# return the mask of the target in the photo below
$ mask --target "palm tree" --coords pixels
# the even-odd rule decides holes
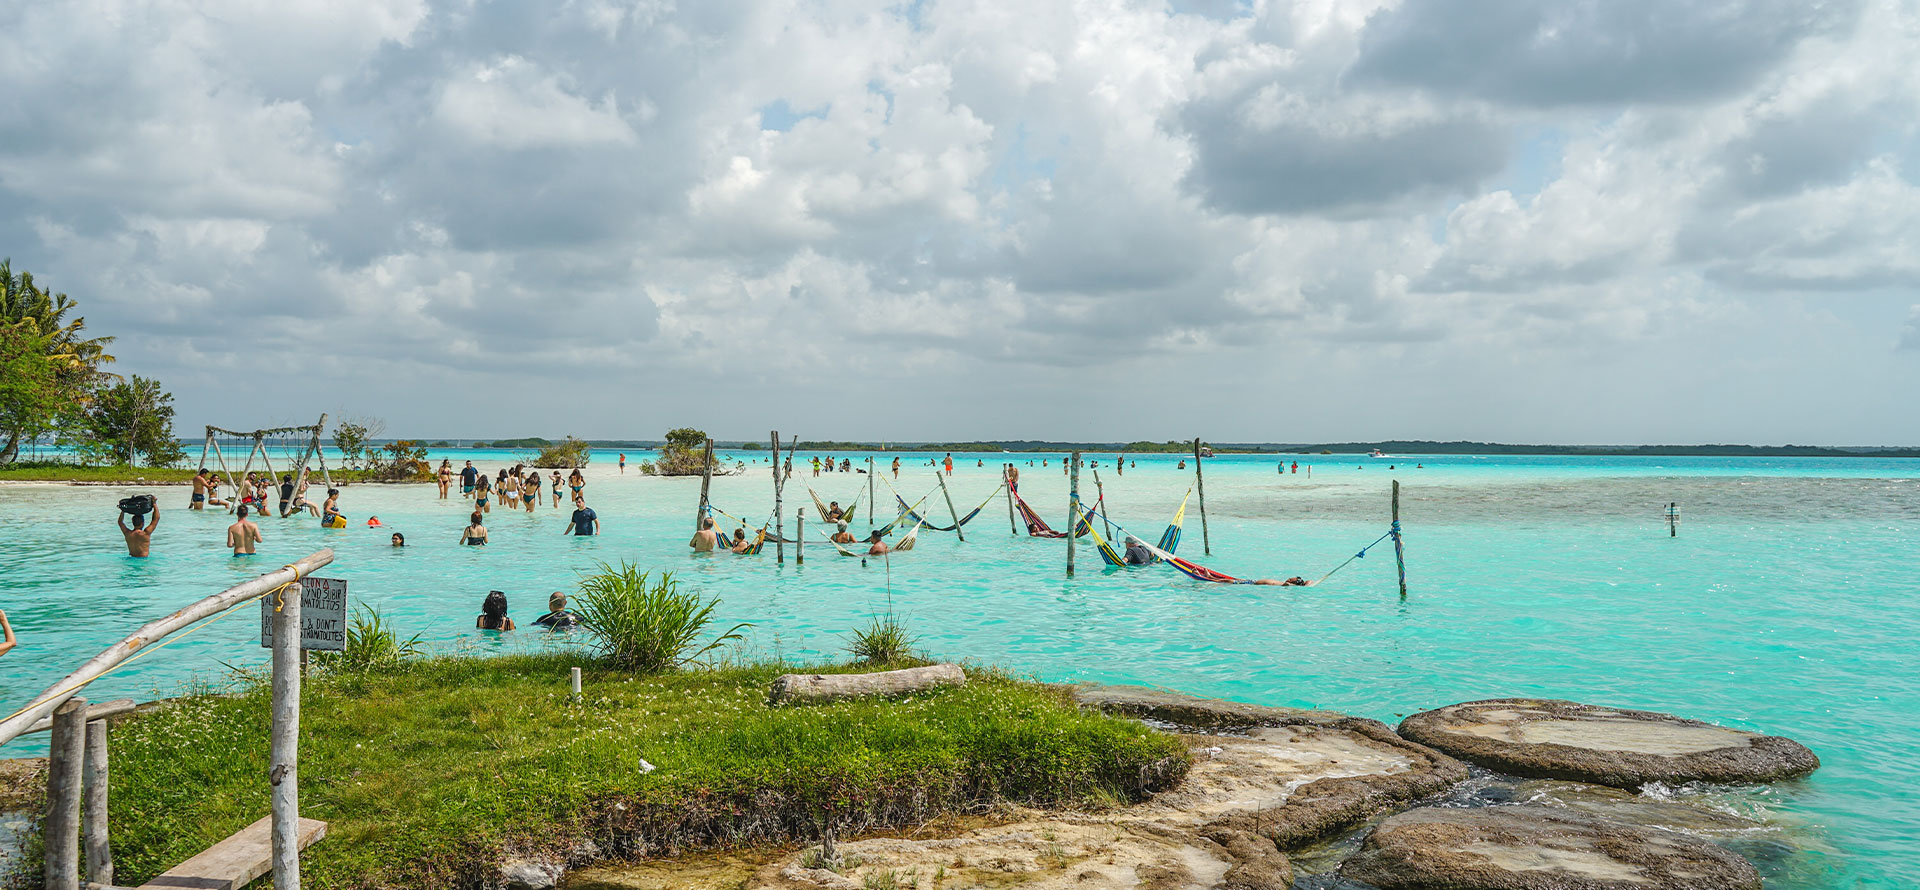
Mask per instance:
[[[73,404],[84,407],[91,385],[103,378],[116,377],[101,370],[101,366],[116,361],[105,349],[114,337],[84,337],[85,319],[77,316],[70,321],[65,318],[78,304],[67,295],[36,286],[30,272],[13,273],[9,259],[0,259],[0,324],[33,324],[47,343],[47,358],[55,364],[59,382]],[[16,459],[22,438],[41,431],[17,427],[0,431],[7,437],[4,446],[0,446],[0,466]]]

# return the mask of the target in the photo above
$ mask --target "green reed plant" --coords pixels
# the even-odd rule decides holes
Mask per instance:
[[[584,629],[610,663],[619,668],[650,674],[676,668],[743,637],[738,631],[753,626],[742,622],[700,646],[697,642],[710,623],[720,600],[703,598],[697,593],[683,592],[671,573],[663,573],[656,581],[651,574],[623,561],[618,568],[602,563],[600,572],[583,578],[574,605]]]
[[[420,633],[403,640],[376,609],[361,603],[350,620],[346,635],[344,650],[316,652],[313,659],[324,669],[345,672],[363,672],[395,668],[425,652]]]
[[[911,650],[922,638],[911,632],[902,620],[891,613],[871,619],[866,627],[853,630],[844,650],[871,665],[891,665],[917,661]]]

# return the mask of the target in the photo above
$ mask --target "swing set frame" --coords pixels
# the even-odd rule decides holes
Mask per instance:
[[[225,508],[231,513],[241,499],[239,485],[234,474],[228,466],[216,441],[219,436],[235,439],[251,439],[253,446],[238,478],[244,478],[249,471],[256,456],[260,458],[270,479],[275,475],[269,451],[263,446],[266,437],[302,433],[306,434],[306,443],[299,457],[288,471],[298,481],[306,472],[309,461],[316,460],[327,489],[334,487],[325,460],[320,438],[328,415],[323,413],[314,425],[272,428],[249,431],[235,431],[211,425],[205,427],[206,435],[198,467],[207,467],[207,456],[211,453],[229,485],[236,493]]]

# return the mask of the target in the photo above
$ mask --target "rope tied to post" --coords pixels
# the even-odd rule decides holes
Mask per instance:
[[[269,594],[275,597],[274,613],[279,613],[283,610],[285,603],[284,591],[290,586],[301,581],[299,564],[289,564],[282,567],[293,572],[293,578],[274,588]]]

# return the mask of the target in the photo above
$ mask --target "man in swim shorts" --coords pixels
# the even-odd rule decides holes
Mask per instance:
[[[462,492],[464,497],[472,497],[478,473],[469,459],[460,473],[462,481]]]
[[[257,524],[247,519],[249,508],[244,505],[237,508],[237,521],[227,528],[227,546],[232,547],[234,557],[254,555],[256,545],[264,539]]]
[[[701,527],[692,538],[689,545],[695,552],[704,553],[710,553],[715,549],[717,542],[717,536],[713,529],[713,519],[709,517],[702,520]]]
[[[207,499],[208,479],[208,470],[204,466],[191,478],[192,492],[189,510],[203,510]]]
[[[131,557],[146,558],[150,553],[151,534],[157,528],[159,507],[157,500],[153,502],[153,521],[151,525],[146,524],[146,517],[141,514],[133,514],[130,526],[125,511],[119,514],[117,521]]]

